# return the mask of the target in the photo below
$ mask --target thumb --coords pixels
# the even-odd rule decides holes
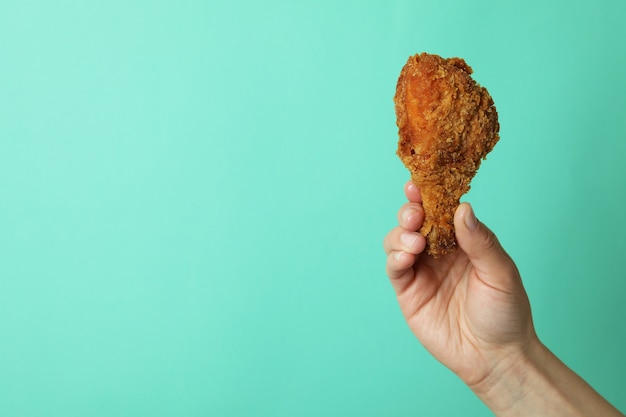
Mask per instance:
[[[496,288],[505,289],[510,283],[504,281],[508,278],[515,275],[516,267],[511,259],[502,247],[493,232],[489,229],[477,219],[471,206],[469,203],[461,203],[457,209],[455,214],[454,221],[457,241],[459,246],[468,257],[473,266],[483,281]]]

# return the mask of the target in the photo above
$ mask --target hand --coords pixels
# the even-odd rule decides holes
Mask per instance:
[[[516,266],[500,245],[493,233],[476,219],[470,204],[464,203],[457,208],[454,220],[458,245],[457,250],[443,257],[436,259],[424,253],[425,238],[417,232],[423,223],[424,216],[419,189],[409,181],[404,188],[409,201],[398,212],[399,225],[385,237],[384,246],[387,256],[387,272],[397,296],[403,314],[412,331],[430,353],[459,376],[469,387],[476,387],[503,367],[512,366],[530,345],[539,343],[533,327],[529,302]]]
[[[423,224],[424,216],[419,189],[409,181],[404,189],[409,202],[398,213],[399,225],[385,237],[384,246],[387,255],[387,271],[406,321],[413,332],[431,354],[457,374],[498,417],[533,417],[537,416],[568,417],[578,416],[625,417],[619,411],[562,362],[539,341],[533,326],[529,302],[516,266],[500,245],[493,233],[477,220],[470,205],[463,202],[456,211],[454,220],[458,249],[443,257],[436,259],[424,253],[425,237],[416,232]]]

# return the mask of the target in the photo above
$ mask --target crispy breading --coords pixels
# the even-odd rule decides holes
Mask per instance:
[[[400,73],[394,98],[399,137],[397,154],[411,173],[411,179],[421,190],[425,219],[420,231],[427,239],[426,253],[436,257],[452,252],[456,247],[453,219],[461,197],[469,190],[471,181],[483,160],[499,139],[499,126],[497,112],[490,94],[471,78],[472,70],[461,58],[445,59],[437,55],[422,53],[410,57]]]

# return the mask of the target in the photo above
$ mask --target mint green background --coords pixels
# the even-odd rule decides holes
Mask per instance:
[[[518,262],[534,307],[536,325],[543,341],[617,406],[626,410],[625,272],[626,132],[626,3],[622,1],[360,1],[5,1],[0,2],[0,415],[5,417],[52,416],[482,416],[490,413],[455,376],[429,356],[405,326],[384,273],[383,235],[393,226],[408,175],[395,155],[397,135],[392,99],[397,75],[408,56],[420,51],[464,57],[495,99],[500,115],[502,139],[479,173],[467,198]]]

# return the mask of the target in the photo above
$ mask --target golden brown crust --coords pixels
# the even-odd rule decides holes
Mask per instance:
[[[421,189],[425,218],[424,223],[420,231],[427,239],[427,252],[435,257],[444,255],[454,250],[456,246],[453,218],[461,196],[469,190],[469,185],[482,161],[499,140],[499,127],[496,109],[489,93],[471,78],[472,69],[460,58],[445,59],[436,55],[421,53],[409,58],[399,77],[394,98],[399,133],[398,154],[405,166],[410,170],[412,181]]]

